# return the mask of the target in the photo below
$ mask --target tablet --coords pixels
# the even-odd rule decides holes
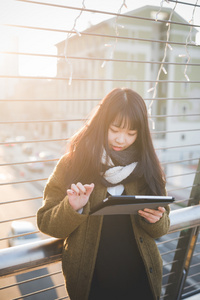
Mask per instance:
[[[122,195],[118,196],[110,196],[92,208],[90,215],[108,215],[129,214],[137,214],[138,210],[142,210],[145,208],[156,209],[160,206],[165,206],[174,202],[174,197],[170,196],[158,196],[138,195]]]

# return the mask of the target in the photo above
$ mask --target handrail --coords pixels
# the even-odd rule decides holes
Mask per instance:
[[[38,268],[38,267],[57,262],[61,259],[63,239],[50,238],[37,242],[30,243],[23,245],[15,246],[10,248],[0,249],[0,277],[4,277],[19,274],[28,271],[28,270]]]
[[[199,226],[200,224],[200,203],[199,205],[191,206],[172,211],[170,214],[170,228],[168,233],[185,230],[189,228],[193,228]]]
[[[37,268],[48,264],[55,263],[61,260],[63,240],[54,238],[50,238],[41,241],[9,248],[1,249],[0,252],[0,277],[5,277],[25,272],[31,269]],[[200,226],[200,205],[196,205],[194,206],[188,207],[175,210],[170,213],[170,228],[168,234],[170,233]]]

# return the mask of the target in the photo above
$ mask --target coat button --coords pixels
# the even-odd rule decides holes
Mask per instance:
[[[140,237],[140,242],[143,243],[143,239],[144,238]]]
[[[149,269],[150,273],[153,273],[153,268],[151,266]]]

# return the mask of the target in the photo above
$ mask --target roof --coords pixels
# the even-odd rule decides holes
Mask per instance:
[[[153,11],[162,13],[164,12],[170,14],[172,10],[171,8],[163,7],[160,11],[160,6],[146,5],[136,9],[135,9],[124,14],[123,13],[121,18],[123,18],[123,16],[127,15],[139,17],[145,16],[144,15],[145,10],[148,16],[145,18],[149,19],[148,18],[152,19],[151,12],[153,12]],[[110,25],[111,22],[113,25],[113,20],[117,17],[115,16],[94,25],[92,25],[83,31],[84,32],[89,32],[99,28],[105,25]],[[179,23],[190,24],[184,18],[174,11],[172,17],[172,21]],[[62,41],[58,43],[55,45],[58,46],[64,42]],[[77,38],[77,35],[75,35],[70,38],[70,39]],[[158,15],[158,24],[159,22],[159,13]],[[193,30],[196,32],[198,31],[194,28]]]

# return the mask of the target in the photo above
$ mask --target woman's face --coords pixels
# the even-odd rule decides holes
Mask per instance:
[[[113,122],[109,127],[108,132],[108,142],[109,148],[115,151],[123,151],[134,143],[137,137],[137,130],[133,130],[126,128],[118,127],[120,126],[116,124],[118,123]]]

